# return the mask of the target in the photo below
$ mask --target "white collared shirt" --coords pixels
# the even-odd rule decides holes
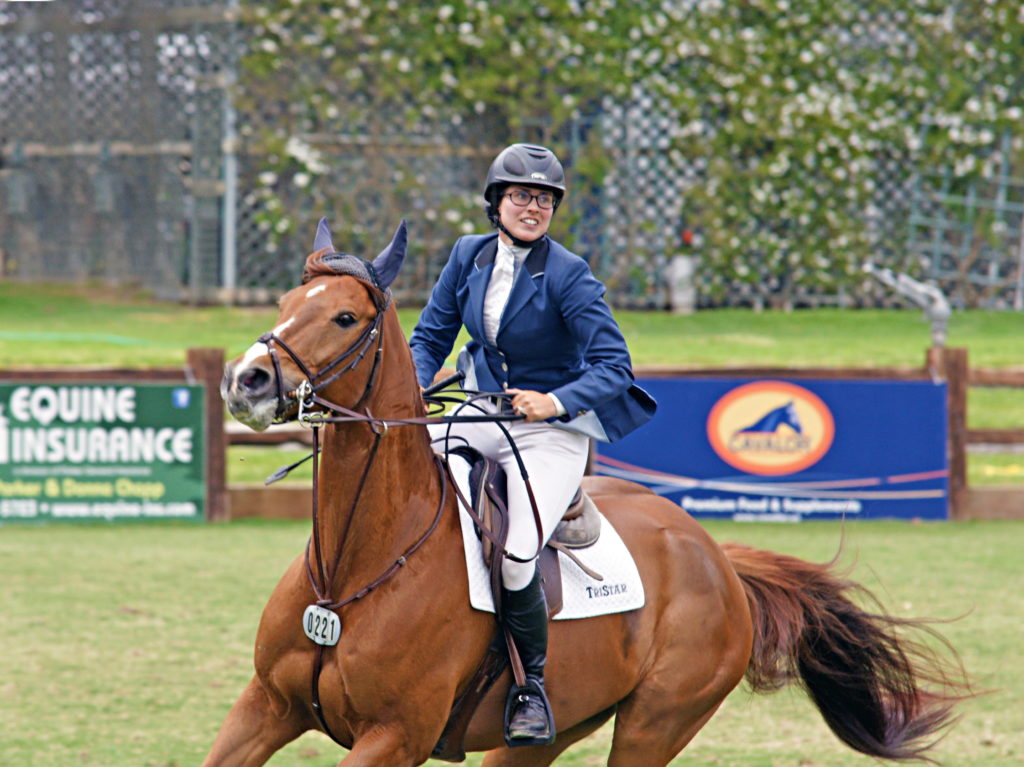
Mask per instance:
[[[485,338],[490,344],[495,345],[502,314],[510,294],[517,269],[531,250],[507,244],[499,238],[493,269],[485,296],[482,315]]]
[[[491,344],[495,345],[502,315],[508,300],[516,274],[531,249],[507,244],[499,238],[498,247],[492,272],[485,295],[482,313],[483,328],[486,340]],[[566,409],[554,394],[548,393],[555,405],[557,416],[566,414]]]

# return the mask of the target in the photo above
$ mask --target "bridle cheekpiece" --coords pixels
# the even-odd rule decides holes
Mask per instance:
[[[322,421],[329,413],[315,408],[331,404],[316,395],[344,374],[353,370],[359,365],[371,347],[376,342],[373,366],[363,393],[350,410],[358,411],[371,392],[377,376],[383,349],[383,341],[381,329],[383,318],[392,301],[390,288],[381,286],[373,265],[358,256],[340,253],[329,253],[316,258],[316,264],[326,267],[328,276],[352,276],[370,285],[377,314],[353,343],[322,369],[314,372],[288,343],[272,331],[263,334],[256,340],[266,345],[274,369],[278,402],[273,423],[282,423],[294,420],[305,426],[312,426]],[[278,347],[284,351],[301,371],[305,379],[292,392],[286,392]],[[317,275],[311,275],[308,266],[302,279],[304,284]],[[285,417],[294,406],[296,410],[294,417]],[[332,410],[345,409],[331,406]]]

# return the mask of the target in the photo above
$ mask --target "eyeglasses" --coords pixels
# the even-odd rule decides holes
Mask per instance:
[[[525,207],[530,204],[531,200],[535,200],[539,208],[547,210],[553,208],[556,204],[557,200],[554,194],[547,192],[542,192],[535,195],[523,190],[515,190],[504,195],[510,198],[513,204],[519,207]]]

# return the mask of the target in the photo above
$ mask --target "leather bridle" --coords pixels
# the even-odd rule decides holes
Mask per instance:
[[[275,412],[275,423],[283,422],[292,402],[297,403],[299,409],[296,419],[302,421],[303,409],[311,404],[309,398],[358,366],[376,339],[377,345],[373,365],[363,393],[352,409],[358,409],[369,395],[375,382],[383,350],[383,339],[381,331],[382,319],[391,302],[390,290],[383,301],[375,300],[377,312],[372,322],[365,327],[360,335],[352,344],[325,367],[314,373],[285,341],[272,331],[263,334],[256,340],[266,345],[275,371],[278,406]],[[279,355],[275,349],[275,345],[284,350],[306,378],[301,385],[289,394],[285,392]],[[346,367],[341,364],[351,357],[352,361]]]

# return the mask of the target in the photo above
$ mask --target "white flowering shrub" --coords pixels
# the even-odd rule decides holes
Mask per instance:
[[[535,0],[531,3],[473,0],[418,4],[386,0],[348,0],[332,3],[266,0],[247,6],[251,42],[243,79],[244,139],[259,149],[258,190],[264,215],[299,222],[304,211],[336,211],[340,242],[378,241],[395,218],[380,211],[408,211],[421,218],[430,235],[414,245],[432,255],[459,234],[484,225],[476,195],[488,159],[508,141],[527,137],[553,144],[571,166],[573,187],[599,187],[610,165],[597,140],[568,140],[573,119],[634,95],[638,83],[673,112],[665,127],[667,152],[701,160],[701,172],[680,203],[685,218],[702,229],[701,286],[715,300],[743,283],[770,301],[785,305],[796,291],[835,292],[863,282],[862,263],[883,249],[899,251],[898,243],[882,242],[872,220],[885,213],[880,167],[949,168],[955,187],[1004,171],[1022,150],[1004,137],[1022,132],[1024,16],[1019,0],[750,0],[741,3],[724,0]],[[557,221],[561,237],[579,216],[571,201]],[[290,224],[273,225],[267,234],[288,234]]]
[[[878,242],[868,221],[878,204],[880,169],[895,160],[906,168],[951,167],[962,182],[1002,168],[997,146],[1005,129],[1015,130],[1023,97],[1018,55],[1024,44],[1019,3],[1000,0],[959,2],[834,0],[828,3],[776,0],[739,3],[699,0],[685,3],[668,2],[642,21],[646,39],[655,43],[645,83],[671,101],[680,116],[675,145],[691,155],[707,158],[707,171],[692,191],[691,215],[704,229],[705,276],[712,291],[722,294],[738,283],[766,286],[774,300],[784,303],[798,286],[828,293],[863,280],[861,265],[884,247],[898,250],[898,244]]]

